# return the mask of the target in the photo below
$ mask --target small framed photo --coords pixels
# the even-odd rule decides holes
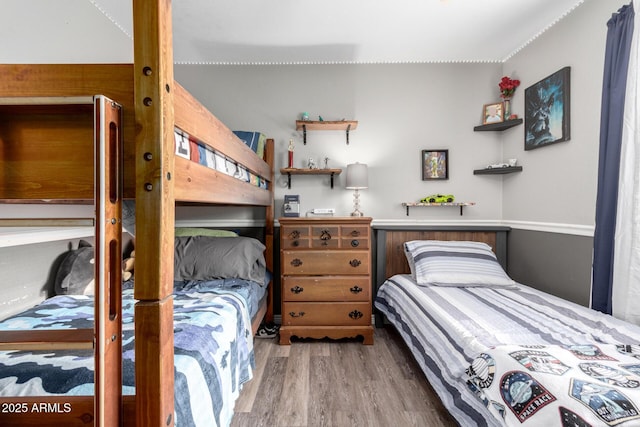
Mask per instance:
[[[499,123],[504,121],[504,106],[502,102],[497,103],[485,104],[483,108],[483,124]]]
[[[449,178],[449,159],[448,150],[422,150],[421,160],[422,174],[422,180],[445,180]]]

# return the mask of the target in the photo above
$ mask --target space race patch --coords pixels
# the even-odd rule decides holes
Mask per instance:
[[[506,404],[518,419],[522,423],[532,416],[543,407],[557,399],[553,395],[529,374],[521,371],[509,371],[501,378],[500,387],[502,398]]]

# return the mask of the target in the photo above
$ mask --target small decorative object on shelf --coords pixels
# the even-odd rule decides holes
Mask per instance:
[[[310,169],[315,169],[317,168],[315,162],[315,160],[311,157],[309,157],[308,160],[308,164],[307,168]]]
[[[427,196],[421,199],[419,203],[450,203],[454,202],[455,198],[455,196],[450,194],[448,195],[436,194],[428,196]]]
[[[291,139],[289,140],[288,151],[288,166],[289,168],[293,168],[293,161],[294,147],[294,143],[293,139]]]
[[[507,174],[522,171],[522,167],[517,165],[517,159],[508,159],[507,162],[498,163],[487,165],[484,169],[474,170],[474,175],[491,174]]]
[[[309,116],[307,112],[303,112],[301,115],[301,120],[304,121],[309,121]]]
[[[409,208],[412,207],[459,207],[461,217],[463,214],[463,208],[466,206],[474,206],[476,202],[450,202],[452,203],[446,202],[439,203],[437,202],[433,203],[427,202],[428,203],[420,202],[403,202],[402,206],[406,208],[406,215],[409,216]]]
[[[503,99],[503,116],[504,120],[512,119],[517,117],[512,117],[511,108],[511,99],[516,89],[520,85],[520,81],[516,79],[512,79],[507,76],[503,76],[499,84],[500,95]]]

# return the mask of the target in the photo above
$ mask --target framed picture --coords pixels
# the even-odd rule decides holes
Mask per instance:
[[[445,180],[449,178],[449,161],[448,150],[422,150],[421,162],[422,172],[422,180]]]
[[[504,106],[502,102],[497,103],[485,104],[483,108],[483,124],[487,124],[496,123],[504,121]]]
[[[559,142],[570,140],[570,67],[565,67],[531,86],[525,89],[525,136],[524,147],[526,151]]]

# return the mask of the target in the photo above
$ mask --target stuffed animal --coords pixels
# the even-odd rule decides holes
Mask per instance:
[[[125,259],[123,262],[123,280],[126,281],[132,278],[134,270],[135,250],[133,250],[130,255],[130,257]]]
[[[73,294],[71,295],[93,294],[94,264],[94,249],[91,244],[83,240],[80,240],[77,249],[69,251],[61,263],[55,278],[54,288],[56,295]]]
[[[77,249],[73,249],[68,252],[61,263],[55,278],[54,287],[56,295],[93,295],[95,286],[94,281],[95,270],[94,263],[94,249],[92,245],[86,241],[80,239]],[[135,251],[132,251],[130,257],[123,260],[122,271],[123,282],[131,279],[133,275]]]

